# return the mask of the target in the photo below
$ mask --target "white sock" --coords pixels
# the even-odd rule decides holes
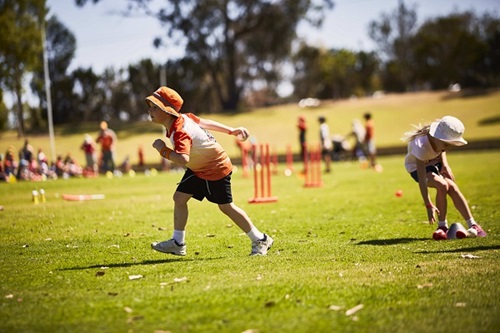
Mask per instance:
[[[440,227],[444,227],[448,228],[447,220],[443,221],[438,221],[438,226]]]
[[[473,225],[477,224],[473,217],[469,218],[471,219],[466,220],[466,222],[469,228],[473,226],[471,225]]]
[[[256,241],[261,240],[264,238],[264,234],[261,232],[254,226],[247,234],[247,235],[252,241]]]
[[[185,230],[174,230],[173,233],[173,237],[172,237],[179,245],[183,245],[185,241]]]

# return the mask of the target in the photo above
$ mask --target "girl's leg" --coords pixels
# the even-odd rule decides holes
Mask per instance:
[[[445,179],[448,183],[448,195],[452,198],[454,205],[459,212],[466,221],[472,218],[472,215],[468,204],[466,199],[463,195],[459,189],[457,184],[452,180],[450,179]]]

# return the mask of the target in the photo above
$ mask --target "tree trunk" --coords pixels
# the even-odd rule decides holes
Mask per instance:
[[[24,123],[23,111],[22,96],[22,91],[21,82],[20,78],[17,82],[15,91],[17,103],[17,110],[16,115],[17,113],[18,129],[18,138],[24,137],[25,128]]]

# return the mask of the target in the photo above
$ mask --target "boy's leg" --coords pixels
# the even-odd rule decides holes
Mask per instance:
[[[185,228],[187,223],[188,211],[187,203],[192,196],[192,195],[176,191],[173,196],[174,202],[174,226],[173,235],[171,239],[161,242],[155,242],[150,245],[154,250],[165,253],[184,256],[186,255],[186,245],[184,244],[185,232]]]
[[[273,245],[273,239],[269,236],[259,231],[253,224],[249,218],[245,211],[238,207],[232,202],[227,204],[219,204],[220,210],[234,221],[247,235],[252,241],[252,251],[250,254],[251,256],[262,255],[266,255],[268,251]]]
[[[250,232],[250,231],[254,226],[250,219],[244,210],[235,205],[233,202],[225,204],[219,204],[219,209],[233,221],[240,229],[246,233]]]
[[[174,230],[185,230],[187,222],[188,216],[188,208],[187,203],[193,195],[177,191],[173,195],[174,205]]]

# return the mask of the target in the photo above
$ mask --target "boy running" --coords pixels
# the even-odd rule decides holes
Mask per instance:
[[[179,113],[184,101],[177,92],[167,87],[161,87],[145,99],[149,107],[148,112],[152,122],[165,126],[166,132],[166,137],[170,139],[173,149],[169,148],[163,140],[159,139],[154,141],[153,146],[163,157],[175,163],[186,166],[186,171],[173,196],[174,204],[174,227],[172,239],[157,243],[151,243],[152,248],[157,251],[182,256],[186,255],[185,232],[188,215],[188,202],[192,197],[200,201],[205,198],[218,205],[219,209],[233,221],[239,228],[245,232],[252,242],[252,250],[250,255],[266,255],[273,244],[273,239],[256,228],[246,213],[233,203],[231,186],[232,162],[222,147],[207,130],[212,130],[247,139],[249,135],[248,130],[242,127],[232,128],[220,123],[211,120],[200,118],[190,113],[183,114]]]

